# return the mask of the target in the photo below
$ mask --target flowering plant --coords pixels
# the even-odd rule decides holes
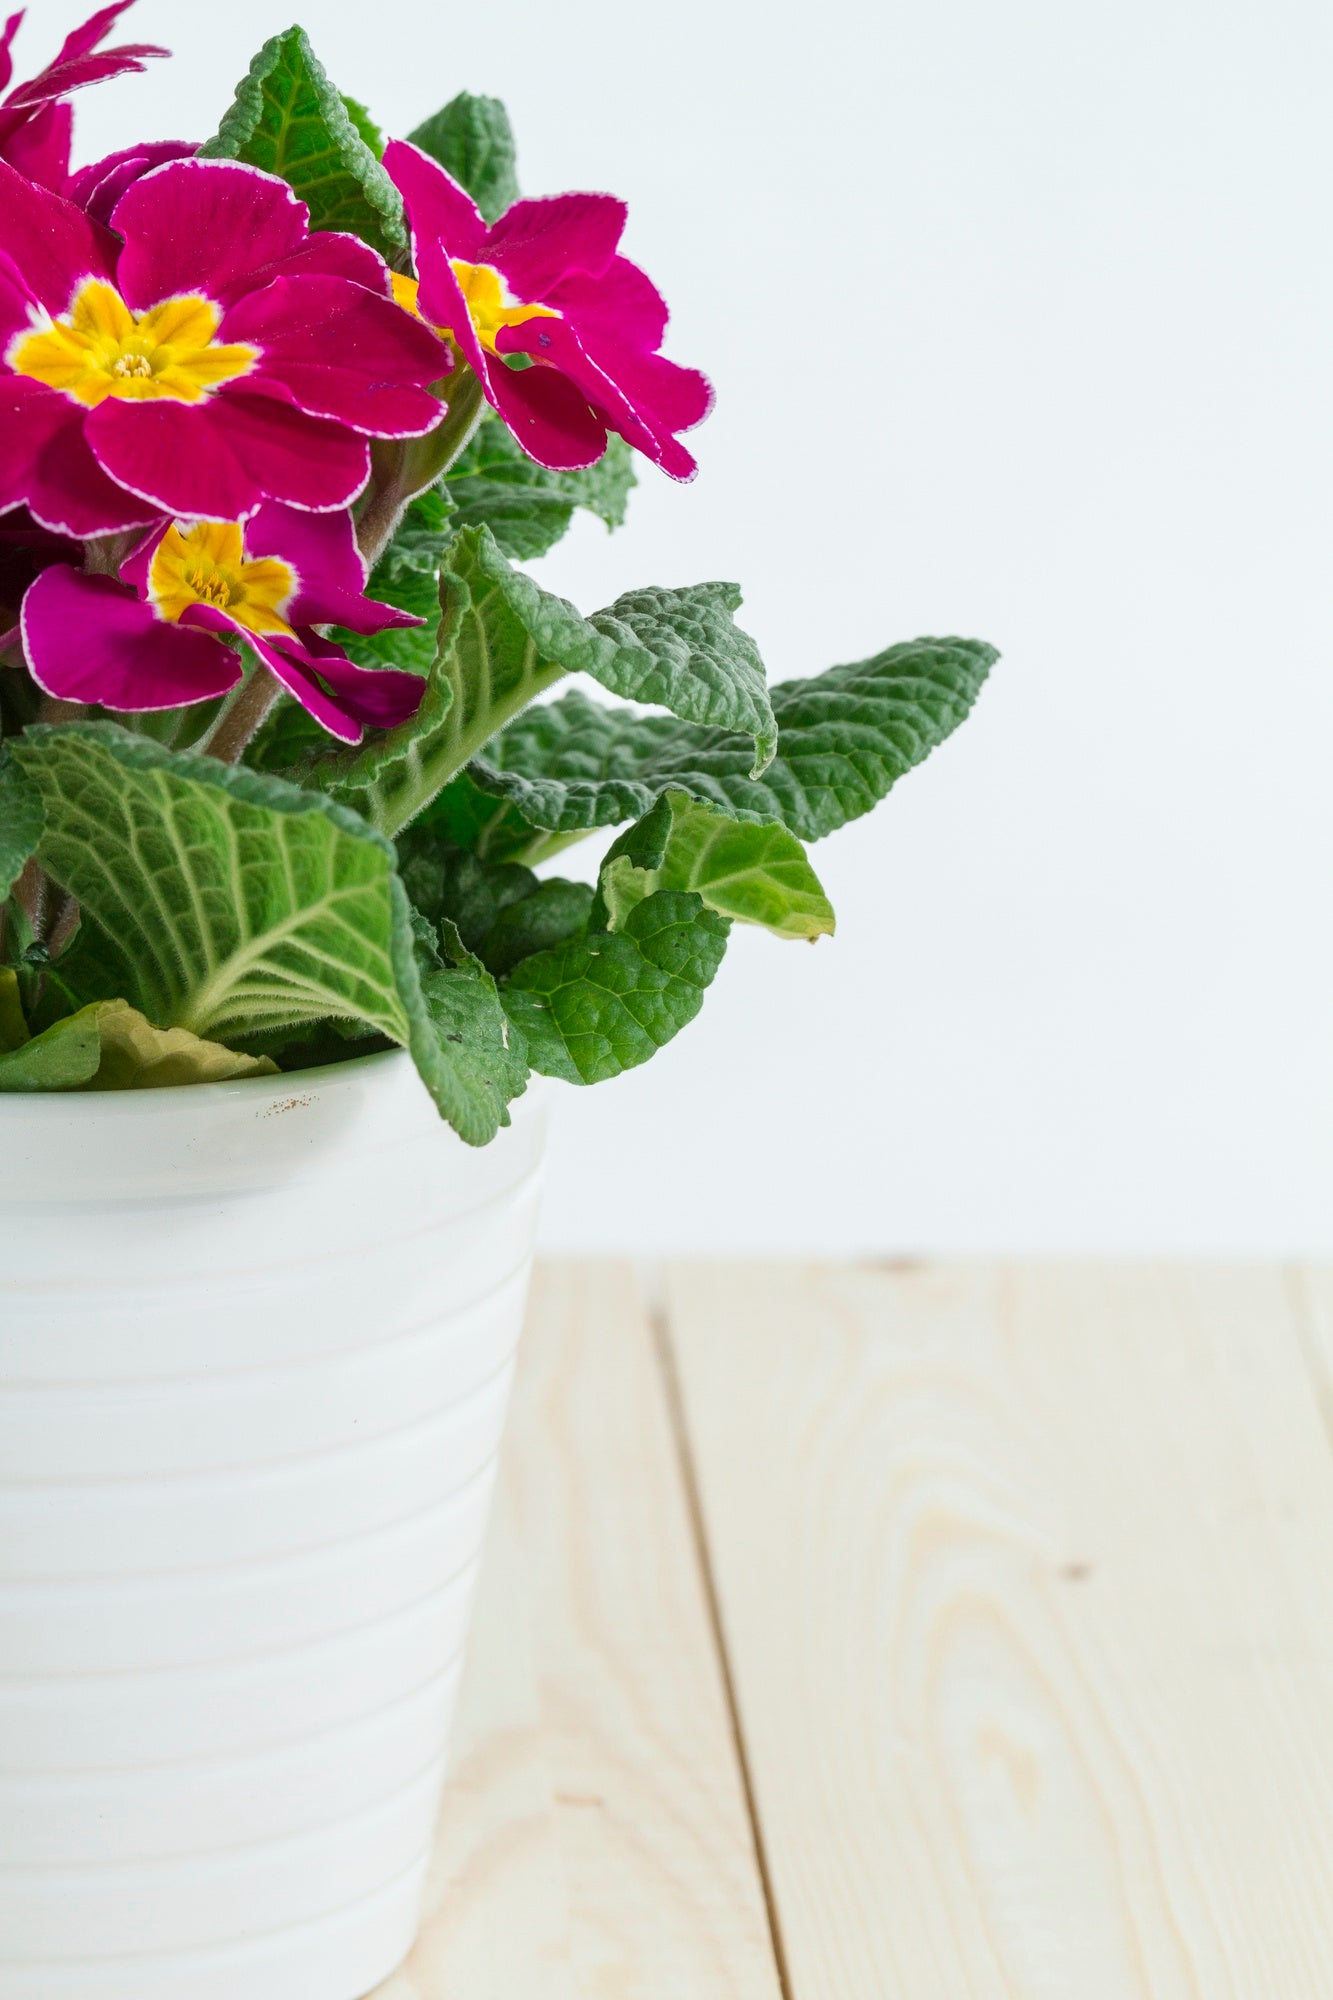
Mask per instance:
[[[146,142],[73,172],[68,93],[163,53],[140,45],[101,50],[125,0],[72,33],[51,68],[0,102],[0,1091],[64,1090],[190,1082],[333,1062],[397,1043],[409,1049],[442,1114],[473,1144],[491,1138],[532,1070],[588,1084],[647,1060],[696,1014],[737,920],[814,941],[835,923],[804,846],[868,810],[965,717],[995,655],[976,641],[922,639],[772,690],[729,583],[635,590],[587,618],[513,566],[551,549],[580,507],[618,526],[640,456],[678,480],[696,471],[686,439],[713,400],[705,376],[663,355],[667,308],[648,276],[620,252],[625,207],[604,193],[521,199],[503,106],[463,93],[406,139],[385,143],[366,111],[334,90],[298,28],[267,43],[208,142]],[[573,840],[619,826],[593,885],[538,871]],[[16,15],[0,38],[0,91],[10,84]]]

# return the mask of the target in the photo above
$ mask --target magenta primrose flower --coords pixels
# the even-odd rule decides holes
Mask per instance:
[[[173,160],[193,157],[199,148],[195,142],[147,141],[111,154],[81,169],[69,177],[62,190],[66,197],[102,224],[109,226],[120,198],[131,184],[158,166]]]
[[[34,79],[15,88],[0,102],[0,157],[34,180],[54,190],[62,190],[69,175],[72,126],[71,108],[65,100],[70,92],[129,71],[143,71],[145,58],[164,56],[169,52],[153,45],[130,44],[103,51],[98,46],[134,0],[117,0],[69,34],[54,61]],[[0,91],[8,88],[13,73],[12,44],[26,13],[20,10],[9,18],[0,32]]]
[[[535,461],[556,470],[587,466],[602,456],[611,429],[677,480],[692,478],[697,464],[677,435],[699,424],[712,408],[712,391],[704,375],[668,360],[659,351],[668,320],[666,304],[645,274],[617,251],[628,213],[623,203],[605,194],[572,194],[517,202],[489,226],[469,196],[438,164],[407,142],[393,141],[383,162],[402,193],[411,225],[417,280],[394,278],[398,302],[447,335],[480,378],[488,398]],[[507,358],[524,356],[533,365],[514,369]]]
[[[60,561],[42,570],[24,596],[20,627],[29,668],[38,686],[59,699],[136,712],[201,702],[228,693],[243,677],[235,642],[242,639],[324,728],[346,742],[359,742],[364,725],[392,728],[415,712],[425,688],[420,676],[391,669],[360,668],[312,628],[336,624],[364,634],[423,622],[409,614],[363,596],[366,577],[349,513],[312,514],[265,502],[247,522],[162,522],[132,551],[116,578],[86,573]]]
[[[393,305],[388,270],[378,254],[349,234],[309,232],[309,211],[284,182],[234,161],[175,159],[135,179],[113,208],[112,232],[70,202],[0,165],[0,512],[24,503],[44,526],[85,539],[145,525],[161,514],[236,522],[270,499],[317,512],[345,509],[369,477],[369,439],[421,436],[438,422],[443,406],[430,389],[451,365],[438,338]]]

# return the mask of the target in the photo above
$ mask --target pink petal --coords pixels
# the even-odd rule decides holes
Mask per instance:
[[[149,142],[112,154],[84,168],[69,178],[63,190],[66,197],[102,223],[108,224],[121,197],[133,183],[158,166],[176,159],[192,157],[198,149],[193,142]]]
[[[490,361],[484,378],[488,396],[527,453],[539,463],[551,469],[580,469],[598,461],[606,449],[606,421],[592,409],[581,390],[556,369],[533,367],[523,371],[511,370],[498,361]]]
[[[280,642],[246,631],[240,635],[295,698],[328,731],[346,743],[360,742],[364,726],[393,727],[414,713],[425,692],[425,683],[419,676],[388,669],[363,669],[352,664],[334,645],[307,631],[299,641]],[[216,608],[199,605],[186,612],[184,622],[217,632],[232,626],[230,620]]]
[[[240,660],[233,650],[204,635],[156,619],[151,609],[110,577],[85,575],[62,564],[46,569],[29,588],[23,603],[22,628],[25,652],[33,678],[44,691],[59,699],[97,704],[122,711],[139,712],[204,701],[225,693],[241,679]]]
[[[143,72],[145,58],[167,56],[168,50],[152,45],[125,45],[119,49],[98,54],[90,53],[53,65],[37,77],[11,91],[6,107],[20,108],[48,103],[73,91],[127,72]]]
[[[61,191],[68,175],[72,140],[73,114],[67,103],[53,103],[44,106],[34,114],[25,114],[0,142],[0,155],[28,178],[53,191]]]
[[[281,275],[286,278],[324,276],[349,280],[381,296],[392,297],[392,289],[388,267],[378,253],[355,236],[342,232],[318,231],[311,234],[307,243],[285,260],[281,267]]]
[[[79,539],[118,532],[147,523],[152,511],[113,483],[95,461],[84,438],[82,408],[45,385],[24,377],[0,375],[0,514],[24,502],[45,528]]]
[[[300,648],[285,640],[280,643],[292,662],[318,675],[351,719],[374,728],[394,728],[415,714],[425,693],[425,682],[420,676],[395,669],[362,667],[352,663],[336,645],[307,629],[302,631]]]
[[[58,63],[80,56],[95,48],[103,40],[117,20],[134,4],[134,0],[112,0],[112,4],[106,6],[96,12],[84,23],[68,35],[56,59]]]
[[[40,318],[41,308],[34,299],[11,257],[0,250],[0,356],[4,353],[16,334],[32,330],[34,320]]]
[[[262,358],[247,386],[284,396],[311,415],[327,417],[378,437],[419,436],[439,423],[443,408],[426,385],[441,378],[447,366],[446,349],[429,329],[391,301],[337,277],[282,278],[243,299],[226,314],[218,333],[223,343],[248,343],[260,349]]]
[[[270,501],[261,506],[246,525],[244,540],[248,560],[276,557],[296,569],[302,586],[290,609],[289,623],[336,622],[305,610],[309,593],[326,587],[340,594],[361,595],[368,573],[356,543],[354,521],[348,511],[313,514]]]
[[[0,251],[6,252],[37,300],[55,317],[65,313],[79,284],[90,275],[114,281],[116,266],[115,239],[71,203],[47,189],[36,186],[7,163],[0,161]]]
[[[422,317],[432,325],[449,330],[461,356],[485,383],[488,361],[475,332],[466,300],[448,258],[440,244],[428,242],[418,245],[416,254],[419,283],[418,304]]]
[[[552,288],[545,300],[571,321],[585,345],[590,345],[589,335],[594,330],[620,347],[652,352],[660,348],[669,319],[665,301],[642,269],[624,257],[616,257],[600,277],[575,272]]]
[[[369,450],[365,440],[339,426],[309,416],[272,397],[225,391],[194,407],[167,400],[139,403],[109,399],[87,416],[85,429],[92,451],[109,476],[162,511],[176,516],[228,520],[244,519],[266,498],[280,499],[301,508],[325,511],[348,506],[363,486],[369,473]]]
[[[604,356],[601,346],[585,345],[609,374],[613,369],[618,384],[641,416],[660,438],[695,428],[711,413],[715,399],[711,383],[700,371],[686,368],[657,353],[618,353],[613,362]]]
[[[275,503],[265,503],[245,526],[245,546],[247,558],[277,557],[295,568],[300,588],[286,614],[289,623],[300,626],[337,624],[362,633],[420,625],[424,621],[398,609],[365,597],[366,569],[356,544],[353,519],[347,511],[312,515]]]
[[[23,22],[25,10],[20,10],[9,16],[0,32],[0,90],[6,89],[13,75],[12,47],[13,41],[18,29]]]
[[[415,249],[431,244],[444,246],[444,254],[473,262],[485,261],[490,231],[469,195],[438,163],[408,142],[393,139],[385,148],[383,164],[405,199]],[[415,255],[416,270],[425,280],[421,255]]]
[[[484,259],[502,272],[514,294],[523,301],[544,301],[550,289],[574,272],[601,276],[614,258],[628,216],[625,203],[607,194],[571,193],[514,203],[492,227]]]
[[[543,318],[501,331],[497,343],[502,352],[523,352],[551,365],[579,389],[610,427],[672,477],[688,481],[697,469],[694,457],[675,439],[673,417],[683,412],[681,427],[706,415],[712,394],[704,378],[656,355],[617,354],[603,365],[588,353],[567,321]],[[523,383],[534,368],[513,378]]]
[[[192,159],[169,162],[136,181],[121,198],[111,221],[125,240],[117,278],[122,295],[133,311],[145,310],[164,299],[199,293],[224,305],[252,290],[264,269],[303,248],[308,236],[308,209],[284,182],[234,160]]]

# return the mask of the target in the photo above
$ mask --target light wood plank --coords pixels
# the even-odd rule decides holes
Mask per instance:
[[[539,1271],[524,1341],[497,1512],[467,1672],[451,1783],[445,1801],[428,1919],[412,1961],[376,2000],[778,2000],[778,1985],[730,1717],[651,1329],[628,1268],[567,1266]]]
[[[1075,1267],[1015,1270],[680,1270],[669,1287],[671,1333],[794,2000],[1322,2000],[1333,1992],[1333,1468],[1279,1271]]]
[[[451,1770],[440,1820],[419,1938],[406,1968],[377,1990],[373,2000],[579,2000],[572,1971],[569,1908],[530,1628],[530,1590],[507,1478],[502,1479],[479,1586],[467,1667],[451,1748]]]

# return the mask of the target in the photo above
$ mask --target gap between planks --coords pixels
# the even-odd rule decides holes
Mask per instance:
[[[794,2000],[778,1909],[754,1787],[752,1771],[724,1628],[696,1469],[686,1421],[682,1393],[662,1291],[661,1272],[649,1266],[643,1278],[653,1336],[697,1558],[731,1729],[739,1776],[742,1785],[781,2000]]]
[[[908,1269],[689,1266],[669,1273],[670,1336],[741,1725],[795,2000],[1328,2000],[1333,1982],[1333,1467],[1284,1273],[1273,1266],[1088,1265]],[[1312,1283],[1303,1345],[1333,1409],[1333,1279]]]

